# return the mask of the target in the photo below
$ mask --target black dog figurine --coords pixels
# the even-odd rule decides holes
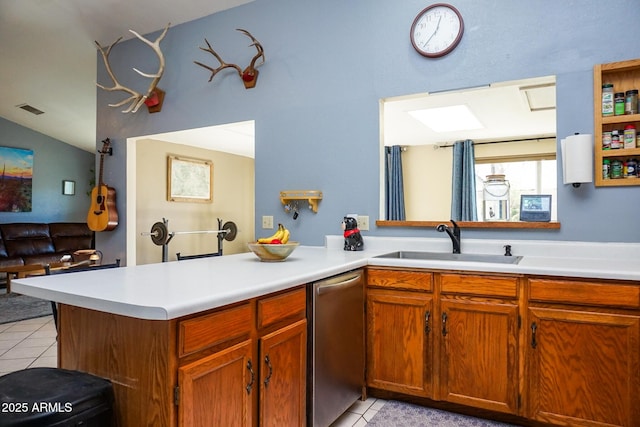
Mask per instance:
[[[357,220],[352,217],[343,217],[342,228],[344,231],[344,251],[359,251],[363,250],[364,244],[363,239],[359,230],[357,227]]]

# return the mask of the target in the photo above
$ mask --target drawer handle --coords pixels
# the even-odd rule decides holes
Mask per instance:
[[[446,326],[447,319],[447,315],[446,313],[442,313],[442,335],[445,336],[447,335],[447,324]]]
[[[246,390],[248,394],[250,394],[254,383],[255,378],[255,374],[252,368],[252,365],[251,360],[248,360],[247,364],[247,368],[249,371],[251,376],[250,383],[246,386]]]
[[[425,313],[425,334],[429,334],[430,332],[429,319],[430,321],[430,312],[428,309]]]
[[[264,381],[265,388],[266,387],[267,387],[269,383],[273,373],[273,369],[271,364],[270,361],[269,355],[266,355],[264,360],[267,365],[269,372],[267,376]]]
[[[537,326],[536,322],[533,322],[531,325],[532,334],[531,343],[531,347],[535,349],[537,347],[537,343],[536,336]]]

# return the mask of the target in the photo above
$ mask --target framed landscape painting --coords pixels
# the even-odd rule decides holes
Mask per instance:
[[[33,150],[23,149],[8,147],[0,147],[0,212],[32,212],[32,190],[33,168]]]

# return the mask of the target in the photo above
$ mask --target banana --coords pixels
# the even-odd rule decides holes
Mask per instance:
[[[289,230],[285,228],[284,231],[284,233],[281,239],[281,243],[284,244],[286,244],[289,240],[290,236],[290,232]]]
[[[258,243],[268,244],[273,242],[275,240],[282,241],[282,239],[284,235],[286,228],[281,224],[278,225],[278,230],[271,236],[263,238],[258,238]]]

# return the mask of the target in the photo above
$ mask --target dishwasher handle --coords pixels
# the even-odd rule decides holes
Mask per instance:
[[[329,281],[325,284],[322,282],[315,283],[317,296],[331,292],[340,290],[351,287],[360,283],[362,278],[362,274],[358,274],[335,283]]]

